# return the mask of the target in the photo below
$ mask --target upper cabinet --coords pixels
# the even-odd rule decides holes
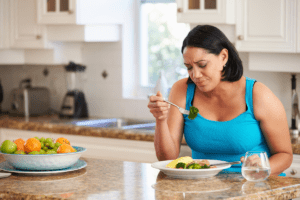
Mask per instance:
[[[0,0],[0,49],[4,49],[9,47],[9,1],[4,0]]]
[[[237,13],[236,24],[236,47],[238,51],[253,52],[277,52],[286,53],[288,52],[293,53],[297,52],[297,42],[298,44],[298,52],[300,52],[299,43],[300,37],[297,38],[296,24],[298,23],[298,31],[299,31],[300,20],[298,14],[298,22],[296,16],[300,11],[299,7],[300,1],[298,0],[298,11],[297,8],[297,0],[237,0],[237,5],[236,9]]]
[[[127,8],[129,3],[130,5],[131,0],[68,0],[36,0],[38,5],[38,15],[37,20],[39,24],[51,24],[55,25],[62,24],[70,24],[84,25],[91,24],[120,24],[124,22],[124,14],[127,10],[123,8]]]
[[[6,31],[10,34],[10,45],[9,43],[10,48],[17,48],[30,49],[45,48],[47,47],[46,28],[45,26],[37,24],[36,16],[37,10],[36,0],[10,0],[10,31]]]
[[[205,23],[206,24],[235,24],[235,4],[236,0],[177,0],[177,22],[190,23],[201,24]]]
[[[300,53],[300,13],[299,15],[300,11],[300,0],[297,0],[297,31],[298,35],[297,38],[298,36],[297,41],[297,52]]]
[[[76,24],[76,13],[77,9],[76,8],[76,0],[37,0],[38,8],[38,23],[43,24]]]

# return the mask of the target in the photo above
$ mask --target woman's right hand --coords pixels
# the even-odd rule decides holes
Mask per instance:
[[[163,121],[167,119],[170,106],[169,104],[163,101],[164,100],[162,95],[160,91],[158,91],[156,95],[157,96],[150,96],[149,99],[148,107],[153,116],[157,119],[155,120]]]

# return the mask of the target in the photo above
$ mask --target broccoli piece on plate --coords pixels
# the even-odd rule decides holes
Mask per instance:
[[[186,164],[182,162],[180,162],[176,164],[176,168],[181,168],[186,169]]]

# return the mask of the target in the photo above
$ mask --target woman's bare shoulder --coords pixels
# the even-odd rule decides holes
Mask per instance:
[[[185,107],[186,96],[187,86],[188,86],[187,83],[188,78],[183,78],[185,79],[181,79],[174,83],[172,87],[170,92],[169,99],[171,101],[179,106]]]
[[[269,117],[275,114],[285,114],[284,108],[281,102],[276,96],[267,86],[260,82],[256,82],[253,87],[253,107],[255,116],[258,120]]]

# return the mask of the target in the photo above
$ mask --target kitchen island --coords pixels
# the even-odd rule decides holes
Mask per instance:
[[[259,184],[251,182],[247,182],[240,174],[219,174],[215,177],[195,180],[182,180],[169,178],[157,169],[152,168],[150,164],[144,163],[128,162],[86,158],[79,158],[87,162],[87,167],[76,171],[54,174],[43,176],[26,175],[14,173],[8,177],[0,179],[0,199],[10,199],[14,200],[23,199],[28,199],[32,200],[39,199],[98,199],[121,200],[164,200],[197,199],[205,199],[209,200],[218,199],[245,199],[249,200],[254,199],[263,199],[282,200],[300,197],[300,179],[296,178],[271,176],[265,181]],[[0,163],[5,160],[0,155]]]

